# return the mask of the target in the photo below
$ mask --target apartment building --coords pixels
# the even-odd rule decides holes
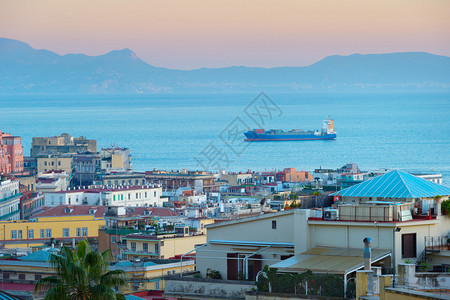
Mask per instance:
[[[23,152],[23,148],[21,144],[21,137],[17,136],[13,136],[8,133],[2,133],[0,130],[0,173],[22,174],[24,165]]]

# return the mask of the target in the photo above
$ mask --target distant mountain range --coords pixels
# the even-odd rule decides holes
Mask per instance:
[[[246,67],[204,68],[193,70],[178,70],[155,67],[141,60],[133,51],[126,49],[113,51],[99,56],[89,56],[81,54],[68,54],[62,56],[47,50],[37,50],[25,43],[13,39],[0,38],[0,94],[137,94],[176,92],[254,92],[265,91],[288,92],[306,90],[383,90],[450,89],[450,57],[434,55],[429,53],[418,52],[340,56],[336,55],[327,57],[309,66],[301,67],[286,67],[264,68]]]

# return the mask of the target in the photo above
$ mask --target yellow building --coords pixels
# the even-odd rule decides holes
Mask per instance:
[[[70,241],[73,239],[98,238],[98,229],[104,226],[105,222],[103,218],[104,207],[76,206],[59,206],[45,211],[35,216],[28,221],[8,221],[0,222],[0,243],[7,248],[22,248],[42,245],[52,239],[62,241]]]
[[[123,257],[128,259],[145,258],[143,257],[152,258],[161,258],[159,259],[170,258],[180,256],[192,250],[197,246],[206,243],[206,235],[203,234],[199,235],[189,235],[187,225],[184,229],[188,232],[184,234],[159,236],[141,235],[129,235],[122,240],[126,243],[126,249],[121,250]]]
[[[72,157],[70,156],[50,156],[46,157],[41,157],[37,158],[37,163],[38,173],[44,173],[48,171],[55,170],[60,170],[64,171],[68,174],[72,173]]]
[[[20,184],[25,186],[27,187],[29,191],[36,192],[36,177],[33,175],[31,175],[23,176],[19,175],[14,176],[19,180]]]

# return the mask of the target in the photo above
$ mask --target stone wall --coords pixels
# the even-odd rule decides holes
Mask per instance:
[[[227,280],[184,277],[182,278],[173,276],[165,278],[165,289],[164,296],[167,297],[184,297],[182,298],[195,297],[209,299],[245,299],[245,294],[246,292],[256,288],[255,283],[251,281],[243,281]]]

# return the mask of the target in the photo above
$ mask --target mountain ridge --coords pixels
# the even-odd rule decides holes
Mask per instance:
[[[114,50],[98,56],[91,56],[84,54],[69,54],[61,55],[45,49],[35,49],[26,43],[12,39],[0,38],[0,94],[25,94],[30,93],[53,94],[57,93],[86,94],[106,94],[123,93],[136,94],[193,91],[203,92],[284,91],[324,90],[435,89],[450,89],[450,57],[423,52],[407,52],[376,54],[331,55],[308,66],[256,67],[234,66],[219,68],[200,68],[192,70],[171,69],[153,66],[142,60],[129,48]]]

